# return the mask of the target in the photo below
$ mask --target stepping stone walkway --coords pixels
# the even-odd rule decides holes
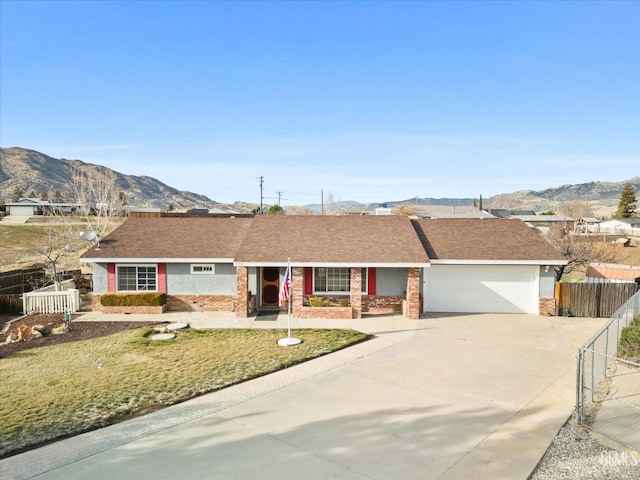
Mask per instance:
[[[172,339],[176,337],[176,335],[172,333],[158,333],[160,334],[155,334],[151,336],[151,340],[167,340]]]
[[[176,330],[185,329],[189,327],[189,324],[184,322],[175,322],[177,323],[172,323],[168,325],[167,324],[166,330],[169,331]]]

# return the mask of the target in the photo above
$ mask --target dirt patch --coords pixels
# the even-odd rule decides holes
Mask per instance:
[[[52,329],[64,325],[64,314],[50,314],[48,315],[30,315],[12,323],[0,324],[0,358],[17,352],[49,345],[54,345],[100,337],[112,334],[121,331],[148,325],[154,325],[158,322],[101,321],[75,321],[82,316],[75,316],[74,320],[68,324],[68,332],[64,334],[50,334],[41,338],[7,344],[6,339],[11,332],[17,334],[18,328],[22,325],[34,326],[39,325],[47,326]]]

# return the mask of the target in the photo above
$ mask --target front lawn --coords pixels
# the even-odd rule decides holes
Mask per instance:
[[[295,336],[303,340],[302,344],[291,347],[279,347],[276,341],[287,334],[281,330],[185,330],[174,340],[153,342],[146,337],[152,328],[146,327],[121,332],[100,338],[27,350],[0,359],[0,458],[43,442],[105,426],[127,417],[142,414],[293,365],[365,340],[366,334],[349,330],[295,330]]]

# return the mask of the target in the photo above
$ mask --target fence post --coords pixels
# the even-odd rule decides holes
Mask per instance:
[[[577,425],[581,425],[582,419],[581,408],[582,410],[582,380],[582,350],[580,347],[577,351],[576,388],[576,402],[575,421]]]

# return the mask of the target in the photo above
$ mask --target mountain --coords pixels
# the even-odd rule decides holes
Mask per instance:
[[[495,196],[484,202],[485,208],[497,208],[531,210],[538,212],[547,211],[558,211],[562,206],[572,202],[584,202],[590,207],[594,215],[600,217],[613,215],[617,209],[624,184],[631,184],[640,196],[640,177],[635,177],[628,180],[617,182],[593,182],[570,185],[564,185],[539,191],[524,190]]]
[[[57,159],[36,151],[15,147],[0,149],[0,201],[10,202],[16,187],[21,188],[24,198],[34,191],[38,197],[45,189],[50,197],[58,189],[64,198],[69,198],[71,194],[69,184],[75,170],[105,169],[105,167],[90,164],[77,160]],[[119,189],[125,192],[128,205],[138,207],[151,207],[167,209],[171,203],[175,208],[215,207],[222,205],[205,196],[186,191],[180,191],[148,176],[139,176],[125,175],[114,171]]]
[[[25,197],[32,191],[39,195],[44,189],[52,196],[57,189],[65,196],[70,196],[69,182],[75,169],[104,169],[105,167],[86,163],[79,160],[56,159],[36,151],[13,147],[0,149],[0,201],[10,201],[16,187],[21,188]],[[593,182],[549,188],[541,191],[526,190],[502,194],[489,198],[483,198],[484,209],[499,208],[537,211],[561,211],[563,205],[576,201],[588,203],[593,215],[601,218],[615,214],[624,184],[631,183],[640,197],[640,176],[628,180],[617,182]],[[229,206],[216,202],[203,195],[175,189],[151,177],[145,176],[131,176],[114,172],[120,189],[125,192],[128,204],[137,207],[151,207],[167,209],[171,203],[175,208],[216,207],[224,209]],[[338,213],[345,212],[358,213],[375,210],[379,203],[362,204],[350,201],[327,201],[323,206],[319,204],[284,208],[287,213],[309,213],[313,212]],[[391,209],[403,204],[436,205],[473,205],[474,198],[418,198],[414,197],[404,200],[383,202]],[[237,201],[232,206],[235,211],[250,212],[259,205]]]

